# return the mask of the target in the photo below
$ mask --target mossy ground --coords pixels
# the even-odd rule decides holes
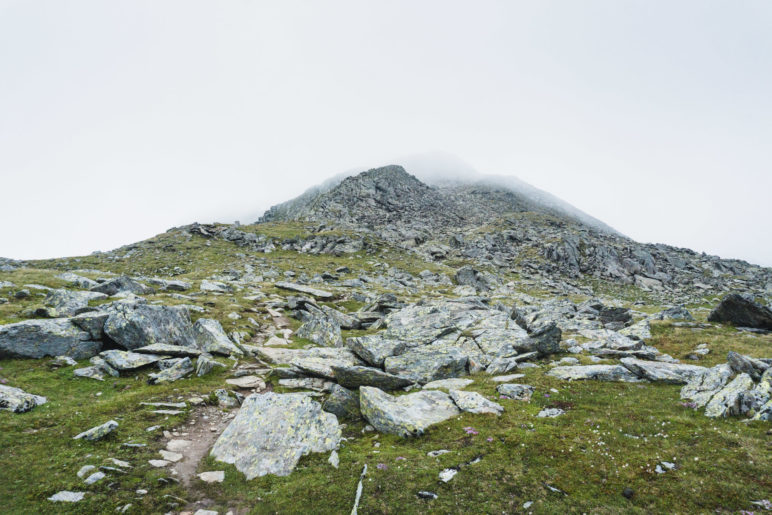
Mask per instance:
[[[144,372],[101,382],[73,377],[71,367],[50,371],[47,360],[0,360],[0,377],[9,384],[49,398],[48,403],[22,415],[0,412],[0,512],[5,513],[112,513],[118,507],[132,502],[130,513],[165,513],[172,496],[189,501],[208,497],[214,510],[235,509],[242,513],[349,513],[363,464],[368,466],[359,513],[699,513],[748,511],[752,500],[772,498],[772,437],[768,423],[710,419],[680,403],[678,385],[563,382],[545,375],[547,367],[526,370],[519,382],[536,387],[531,403],[497,398],[494,381],[480,374],[470,388],[498,401],[506,408],[503,416],[465,414],[429,429],[425,435],[410,440],[365,431],[363,423],[349,423],[344,430],[345,441],[340,450],[340,468],[332,469],[325,454],[304,457],[290,477],[269,476],[248,481],[232,467],[205,458],[198,470],[226,470],[225,483],[210,485],[195,480],[191,489],[157,482],[167,473],[148,464],[162,446],[161,431],[144,431],[155,424],[167,430],[184,425],[191,413],[165,419],[138,405],[143,401],[179,401],[196,394],[206,399],[213,390],[224,387],[227,370],[166,385],[146,385]],[[107,272],[167,276],[175,265],[185,270],[174,277],[193,282],[196,292],[199,280],[246,263],[311,275],[346,265],[353,270],[343,278],[382,273],[383,261],[415,274],[425,269],[449,274],[450,267],[422,262],[406,252],[383,248],[375,255],[364,252],[351,256],[315,256],[284,251],[256,255],[227,242],[184,236],[173,231],[133,246],[132,256],[122,260],[103,254],[74,259],[31,262],[29,268],[0,273],[0,279],[14,282],[18,287],[1,290],[0,295],[12,299],[0,307],[0,324],[20,321],[19,312],[43,301],[39,295],[27,300],[13,300],[13,292],[30,282],[59,288],[65,284],[54,276],[66,269],[97,269]],[[729,349],[761,358],[772,356],[772,336],[750,335],[729,327],[690,328],[655,322],[649,344],[681,360],[700,343],[707,343],[711,352],[698,363],[707,366],[724,362]],[[170,304],[184,302],[200,305],[230,330],[254,330],[243,321],[252,316],[265,325],[270,318],[246,298],[253,292],[246,289],[225,295],[201,294],[186,302],[161,292],[148,298]],[[112,475],[94,486],[85,487],[75,473],[84,464],[106,464],[108,456],[128,461],[134,466],[124,475]],[[100,442],[72,441],[73,435],[110,419],[120,422],[118,430]],[[63,489],[90,491],[85,500],[74,505],[52,504],[44,499]],[[278,224],[250,229],[280,238],[306,235],[306,228]],[[446,295],[447,287],[417,292],[400,291],[399,300],[414,300],[423,295]],[[567,413],[551,420],[535,416],[543,407],[562,407]],[[458,474],[447,484],[438,480],[440,470],[460,466]],[[362,304],[344,296],[335,303],[339,309],[357,310]],[[675,462],[678,469],[658,475],[654,469],[660,461]],[[269,296],[278,292],[268,280],[252,289]],[[437,500],[418,499],[419,489],[438,494]],[[133,449],[120,446],[128,441],[148,444],[147,448]],[[426,452],[445,448],[451,452],[432,459]],[[639,292],[630,289],[626,302],[640,300]],[[226,314],[237,311],[244,318],[230,321]],[[621,496],[625,487],[633,490],[632,499]],[[150,490],[147,496],[136,495],[138,488]],[[522,508],[524,502],[534,502],[528,511]],[[293,346],[308,343],[295,339]],[[565,493],[552,492],[547,484]],[[362,333],[344,332],[344,337]]]

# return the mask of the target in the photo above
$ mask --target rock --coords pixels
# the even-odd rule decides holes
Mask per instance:
[[[111,368],[120,371],[133,370],[139,368],[155,363],[165,358],[164,356],[138,353],[113,349],[100,353],[100,357],[104,359]]]
[[[165,291],[173,291],[180,292],[188,290],[191,288],[191,284],[187,282],[179,280],[169,280],[157,278],[152,278],[148,280],[149,283],[159,287]]]
[[[647,340],[652,337],[650,324],[649,320],[645,319],[628,327],[619,330],[619,334],[627,337],[633,340]]]
[[[682,320],[693,321],[694,319],[690,312],[683,306],[679,305],[667,309],[657,314],[652,317],[656,320]]]
[[[489,274],[482,273],[469,266],[464,266],[456,271],[454,278],[456,283],[463,286],[470,286],[474,288],[478,291],[489,291],[493,289],[496,280]]]
[[[307,339],[320,346],[331,347],[343,347],[343,340],[341,336],[341,329],[334,321],[327,317],[315,317],[299,327],[296,333],[296,336]]]
[[[120,293],[131,293],[137,295],[142,295],[152,293],[153,290],[126,276],[121,276],[116,278],[108,280],[91,288],[91,292],[97,292],[105,294],[109,296],[114,296]]]
[[[49,501],[56,502],[66,502],[73,503],[81,501],[85,496],[85,492],[61,491],[48,498]]]
[[[165,450],[160,450],[159,453],[162,457],[162,459],[172,463],[175,463],[180,461],[184,458],[183,454]]]
[[[478,393],[459,390],[450,390],[449,395],[455,403],[462,411],[479,414],[486,413],[491,413],[499,416],[504,409],[502,406],[487,399]]]
[[[105,294],[96,292],[65,290],[67,289],[57,289],[48,291],[45,300],[45,304],[55,309],[57,313],[62,316],[72,316],[89,310],[89,302],[93,300],[99,300],[107,298]]]
[[[389,357],[384,360],[384,368],[386,372],[423,384],[437,380],[457,377],[467,375],[466,367],[468,360],[468,356],[456,348],[436,349],[429,346],[421,348],[417,348],[400,355]]]
[[[94,356],[89,360],[92,365],[100,371],[108,374],[114,377],[119,377],[119,372],[106,362],[102,357],[98,356]]]
[[[206,483],[223,483],[225,475],[224,471],[207,471],[197,475],[198,478]]]
[[[772,309],[755,302],[751,295],[737,294],[731,294],[726,296],[710,314],[707,320],[711,322],[730,323],[736,326],[772,330]]]
[[[206,279],[201,281],[200,288],[201,291],[204,292],[223,293],[222,294],[233,292],[233,288],[229,285],[222,282],[206,280]]]
[[[0,359],[27,358],[37,358],[65,355],[79,360],[91,357],[98,353],[102,347],[102,342],[92,340],[89,334],[72,324],[70,319],[61,318],[46,320],[29,320],[12,324],[0,325]]]
[[[240,394],[236,394],[236,392],[230,392],[224,389],[215,390],[214,394],[217,399],[218,405],[227,408],[237,407],[240,405],[243,398]]]
[[[79,288],[89,289],[99,284],[97,282],[90,279],[71,272],[65,272],[55,276],[58,278],[68,282],[71,285],[75,286]]]
[[[378,334],[368,335],[360,337],[354,337],[346,339],[346,346],[350,349],[363,360],[373,366],[383,367],[385,358],[401,354],[406,351],[406,346],[404,342],[399,340],[384,338],[382,334]]]
[[[93,465],[86,465],[82,467],[81,468],[77,473],[77,476],[82,479],[82,478],[86,477],[87,474],[97,468]]]
[[[523,374],[510,374],[508,375],[501,375],[492,377],[489,379],[495,382],[507,382],[512,381],[526,376]]]
[[[200,349],[206,352],[228,356],[232,355],[239,356],[243,356],[244,352],[234,343],[227,336],[219,321],[213,319],[199,318],[193,326],[193,333],[195,337],[196,346]]]
[[[448,419],[460,413],[450,396],[438,391],[423,391],[402,396],[394,397],[376,388],[362,386],[360,390],[360,407],[364,418],[379,431],[406,437],[420,435],[430,426]]]
[[[321,406],[304,394],[278,394],[271,392],[262,394],[254,394],[247,397],[237,415],[217,440],[210,453],[216,459],[233,465],[249,479],[269,474],[284,476],[290,474],[301,457],[312,452],[328,452],[338,447],[341,437],[341,431],[335,415],[322,411]]]
[[[626,368],[639,377],[656,382],[661,382],[677,384],[685,384],[696,377],[707,373],[707,368],[701,366],[672,363],[639,360],[634,358],[624,358],[620,361]]]
[[[471,379],[452,378],[450,379],[446,379],[434,381],[427,383],[422,388],[426,390],[432,389],[460,390],[475,382]]]
[[[152,460],[148,460],[148,463],[152,466],[156,468],[162,468],[167,466],[171,464],[168,460],[162,460],[154,459]]]
[[[746,373],[755,381],[759,381],[763,373],[770,368],[770,365],[762,361],[752,358],[752,357],[739,354],[733,351],[730,351],[727,356],[727,360],[732,370],[737,373]]]
[[[552,418],[560,416],[566,413],[564,410],[557,408],[545,408],[539,412],[537,416],[541,418]]]
[[[91,311],[76,315],[70,319],[71,323],[78,327],[89,334],[92,340],[101,340],[104,336],[104,326],[109,314],[101,311]]]
[[[148,379],[148,384],[159,384],[171,382],[181,379],[193,372],[193,366],[189,357],[186,357],[177,359],[174,365],[159,372],[149,374]]]
[[[161,343],[187,347],[195,347],[195,339],[193,329],[187,309],[183,307],[151,305],[136,303],[115,303],[110,309],[110,314],[104,326],[104,332],[113,341],[127,350],[131,350],[157,343]]]
[[[21,389],[0,384],[0,410],[10,411],[14,413],[23,413],[29,411],[35,407],[47,403],[47,398],[27,393]]]
[[[322,405],[322,410],[335,414],[339,419],[358,420],[361,418],[360,404],[358,392],[353,392],[337,384],[333,384],[329,395]]]
[[[534,330],[536,331],[530,333],[527,340],[515,348],[520,352],[528,352],[535,351],[542,355],[552,354],[560,351],[560,343],[562,336],[562,330],[553,322]]]
[[[705,406],[715,394],[725,386],[732,375],[732,371],[729,364],[721,364],[707,370],[705,374],[699,375],[690,380],[681,390],[680,398],[694,403],[697,408]]]
[[[206,356],[200,356],[197,360],[195,365],[196,369],[196,375],[200,377],[207,374],[217,367],[223,369],[227,368],[225,364],[220,363],[213,359]]]
[[[427,491],[420,491],[416,494],[418,498],[424,499],[433,500],[438,498],[438,495],[435,493]]]
[[[106,475],[103,471],[98,471],[88,476],[84,481],[85,484],[90,485],[95,483],[103,479],[107,476]]]
[[[226,380],[226,384],[227,383],[238,388],[247,389],[264,389],[266,386],[264,381],[260,377],[253,375],[249,375]]]
[[[328,459],[328,463],[336,469],[339,467],[339,456],[336,450],[333,450],[330,455]]]
[[[743,373],[738,375],[728,384],[714,395],[712,399],[706,404],[705,415],[709,417],[724,417],[741,414],[740,406],[741,394],[754,388],[754,384],[752,378],[747,374]]]
[[[449,468],[442,470],[439,474],[439,478],[442,482],[446,483],[450,481],[458,472],[458,470],[453,468]]]
[[[585,366],[558,366],[549,371],[547,375],[565,380],[594,380],[607,381],[630,382],[641,382],[640,378],[625,367],[620,365],[589,365]]]
[[[334,376],[339,385],[351,389],[355,389],[361,386],[372,386],[384,390],[394,390],[402,388],[412,383],[411,380],[388,373],[375,368],[360,366],[345,367],[339,366],[332,366]]]
[[[162,355],[180,357],[196,357],[201,355],[202,351],[194,348],[160,343],[158,343],[134,349],[134,352],[139,353]]]
[[[111,420],[103,424],[95,427],[94,427],[75,436],[73,439],[83,439],[91,441],[96,441],[103,438],[118,428],[118,422]]]
[[[276,282],[275,285],[278,288],[297,292],[307,294],[319,299],[331,299],[335,296],[330,292],[310,287],[295,283],[285,282]]]
[[[625,498],[630,499],[634,496],[634,490],[628,487],[626,487],[622,492],[622,494]]]
[[[77,365],[77,361],[76,361],[70,357],[66,356],[56,356],[49,364],[49,368],[57,368],[68,367]]]
[[[534,388],[530,385],[507,383],[498,385],[496,389],[499,394],[506,396],[512,399],[528,402],[530,401],[534,391]]]

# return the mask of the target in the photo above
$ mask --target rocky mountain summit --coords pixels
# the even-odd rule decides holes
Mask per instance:
[[[767,458],[772,417],[772,318],[769,269],[662,245],[639,244],[556,199],[488,182],[428,184],[391,165],[327,184],[268,211],[256,225],[191,224],[115,250],[81,257],[36,261],[0,260],[0,448],[0,468],[17,480],[0,482],[0,505],[20,514],[40,511],[198,514],[314,511],[322,513],[422,512],[725,512],[770,508],[772,465]]]

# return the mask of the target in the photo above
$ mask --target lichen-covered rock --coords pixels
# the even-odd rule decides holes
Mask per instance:
[[[164,344],[165,343],[157,343],[135,349],[132,351],[137,353],[163,355],[179,357],[196,357],[201,355],[202,351],[195,348]]]
[[[206,356],[201,356],[197,359],[195,367],[196,375],[200,377],[207,374],[212,371],[216,367],[223,368],[223,369],[227,368],[226,365],[222,364],[211,358]]]
[[[713,310],[708,317],[708,321],[724,323],[730,323],[736,326],[772,330],[772,310],[768,307],[755,302],[752,296],[743,294],[730,294],[725,297]]]
[[[89,302],[93,300],[99,300],[107,298],[107,295],[97,292],[61,289],[49,290],[45,299],[45,304],[55,309],[60,316],[72,316],[89,310]]]
[[[340,327],[330,318],[326,316],[322,317],[314,317],[300,326],[296,333],[296,336],[307,339],[318,345],[326,347],[343,347],[343,341]]]
[[[178,358],[175,363],[170,367],[164,369],[157,373],[152,373],[148,375],[148,384],[158,384],[172,382],[183,378],[192,373],[194,369],[190,357]]]
[[[232,341],[228,337],[219,321],[213,319],[199,318],[193,326],[193,332],[195,336],[196,346],[200,349],[206,352],[228,356],[232,355],[239,356],[243,356],[244,352]]]
[[[411,381],[423,384],[431,381],[468,375],[466,368],[469,357],[461,351],[455,348],[434,349],[429,346],[414,349],[398,356],[387,357],[384,361],[384,370],[391,374],[406,378]]]
[[[276,282],[275,285],[278,288],[307,294],[319,299],[331,299],[334,295],[329,292],[300,284],[287,282]]]
[[[113,341],[127,350],[131,350],[156,343],[161,343],[191,347],[195,347],[195,337],[187,308],[176,306],[169,306],[151,305],[139,303],[114,303],[109,309],[110,314],[104,326],[104,332]]]
[[[390,339],[386,338],[380,333],[358,337],[354,337],[346,339],[346,346],[350,349],[362,359],[373,366],[382,367],[386,358],[401,354],[406,350],[406,346],[404,342],[396,339]]]
[[[152,293],[153,290],[129,277],[125,276],[121,276],[106,281],[91,288],[91,292],[97,292],[105,294],[109,296],[114,296],[120,293],[131,293],[137,295],[142,295]]]
[[[322,410],[335,414],[339,419],[350,420],[359,420],[361,416],[359,396],[358,392],[355,392],[336,384],[332,384],[329,395],[322,405]]]
[[[728,384],[714,395],[711,400],[706,404],[705,415],[709,417],[724,417],[741,414],[740,403],[742,394],[754,388],[754,383],[751,377],[747,374],[743,373],[738,375]]]
[[[100,353],[100,357],[104,359],[107,364],[112,368],[119,371],[133,370],[139,368],[155,363],[165,358],[165,356],[124,351],[113,349]]]
[[[104,381],[104,375],[102,371],[98,367],[94,366],[83,367],[85,368],[74,369],[73,374],[77,377],[91,378],[100,381]]]
[[[700,366],[654,361],[647,361],[634,358],[624,358],[620,361],[625,367],[639,377],[656,382],[662,382],[676,384],[685,384],[696,377],[705,374],[708,369]]]
[[[530,401],[534,391],[533,386],[529,385],[508,383],[498,385],[496,389],[498,393],[515,400]]]
[[[769,364],[746,355],[742,355],[733,351],[730,351],[727,356],[728,363],[734,372],[739,373],[748,373],[754,381],[758,381],[766,370],[770,368]]]
[[[89,334],[92,340],[101,340],[104,335],[104,326],[109,314],[101,311],[89,311],[76,315],[70,319],[73,324]]]
[[[94,427],[75,436],[73,439],[83,439],[91,441],[100,440],[118,428],[118,422],[111,420],[103,424],[95,427]]]
[[[460,390],[475,382],[471,379],[451,378],[449,379],[445,379],[434,381],[427,383],[423,386],[423,389],[428,390],[433,389]]]
[[[547,375],[565,380],[592,380],[607,381],[630,382],[641,382],[640,378],[625,367],[620,365],[580,365],[576,366],[558,366],[549,371]]]
[[[93,340],[88,332],[82,330],[71,323],[70,319],[64,318],[43,320],[31,320],[5,325],[0,325],[0,359],[11,358],[38,358],[63,355],[78,359],[88,358],[98,353],[102,347],[102,342]]]
[[[211,455],[218,460],[233,465],[249,479],[269,474],[285,476],[290,474],[301,457],[312,452],[328,452],[338,447],[341,437],[341,430],[335,415],[322,411],[321,406],[304,394],[278,394],[270,392],[250,395],[244,401],[238,414],[217,440],[211,451]]]
[[[504,408],[500,405],[487,399],[479,393],[459,390],[450,390],[449,394],[451,398],[459,408],[463,411],[477,414],[488,413],[499,415],[503,412]]]
[[[68,282],[70,284],[79,288],[89,289],[99,284],[95,281],[90,279],[71,272],[65,272],[58,275],[57,274],[57,278],[61,279]]]
[[[379,389],[371,387],[360,387],[360,407],[363,417],[378,431],[406,437],[420,435],[430,426],[448,419],[460,413],[457,407],[448,394],[436,390],[422,391],[402,396],[392,396]]]
[[[332,366],[334,376],[339,385],[347,388],[354,389],[364,386],[373,386],[382,390],[395,390],[406,386],[412,383],[411,380],[388,373],[376,368],[361,366],[346,367],[338,366]]]
[[[10,411],[16,413],[23,413],[28,411],[39,405],[45,404],[48,400],[44,397],[27,393],[21,389],[0,384],[0,410]]]
[[[714,395],[724,387],[732,376],[732,370],[729,364],[721,364],[707,370],[705,374],[699,375],[690,380],[681,390],[680,395],[682,399],[695,403],[695,407],[700,408],[706,405]]]

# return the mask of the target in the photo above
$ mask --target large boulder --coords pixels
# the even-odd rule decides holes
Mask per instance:
[[[712,399],[706,404],[705,415],[709,417],[724,417],[741,414],[741,402],[744,394],[754,388],[754,384],[752,378],[747,374],[742,374],[738,375],[728,384],[714,395]]]
[[[178,306],[163,306],[138,303],[115,303],[109,309],[110,314],[104,326],[104,332],[114,342],[124,348],[130,350],[157,343],[161,343],[192,347],[196,347],[196,340],[189,314],[186,308]]]
[[[577,366],[558,366],[549,371],[547,375],[565,380],[594,380],[624,382],[641,382],[640,378],[625,367],[621,365],[579,365]]]
[[[467,375],[467,369],[468,355],[456,348],[449,347],[445,348],[435,348],[428,346],[424,348],[417,348],[400,355],[389,357],[384,360],[384,368],[386,372],[423,384],[436,380],[456,377]]]
[[[772,310],[768,307],[755,302],[752,296],[744,294],[730,294],[723,299],[713,310],[708,317],[708,321],[723,323],[729,323],[736,326],[772,330]]]
[[[66,316],[72,316],[90,310],[89,306],[89,302],[93,300],[100,300],[108,297],[104,293],[85,291],[78,291],[63,289],[55,289],[48,292],[45,299],[45,304],[53,308],[59,315]]]
[[[335,415],[323,411],[318,403],[300,393],[282,394],[270,393],[249,395],[244,401],[238,414],[218,439],[211,450],[211,455],[218,460],[233,465],[249,479],[269,474],[285,476],[290,474],[301,457],[312,452],[327,452],[337,448],[341,438],[341,430]]]
[[[420,435],[430,426],[441,422],[459,414],[459,410],[448,394],[436,390],[422,391],[402,396],[392,396],[376,388],[364,386],[360,388],[360,407],[363,417],[378,431],[406,437]]]
[[[324,402],[322,406],[323,410],[334,414],[340,419],[359,420],[361,417],[359,395],[358,391],[353,391],[337,384],[333,384],[328,397]]]
[[[681,390],[680,395],[682,399],[692,402],[698,408],[705,406],[715,394],[721,390],[727,383],[732,375],[732,370],[729,364],[722,364],[711,368],[704,374],[696,376],[687,383]]]
[[[233,342],[228,337],[219,321],[213,319],[199,318],[193,326],[193,332],[195,336],[196,347],[206,352],[228,356],[232,355],[239,356],[244,355],[244,352]]]
[[[6,410],[15,413],[23,413],[28,411],[39,405],[45,404],[48,400],[44,397],[30,394],[18,388],[11,387],[0,384],[0,410]]]
[[[296,332],[296,336],[307,339],[318,345],[328,347],[339,347],[343,346],[343,341],[340,327],[332,318],[325,316],[312,318],[301,326]]]
[[[29,320],[12,324],[0,325],[0,359],[9,358],[40,358],[48,356],[53,357],[63,355],[78,359],[88,358],[98,353],[102,347],[102,342],[93,340],[89,333],[72,324],[70,319],[64,318],[43,320]]]
[[[101,352],[100,356],[113,370],[122,371],[134,370],[157,362],[165,358],[165,356],[127,351],[123,351],[114,349]]]
[[[401,354],[406,350],[406,346],[404,342],[396,339],[388,339],[380,333],[358,337],[351,337],[346,340],[346,346],[362,359],[373,366],[382,367],[386,358]]]
[[[361,366],[353,366],[349,367],[339,366],[332,366],[333,373],[339,385],[347,388],[354,389],[364,386],[373,386],[385,390],[396,390],[404,387],[412,383],[411,380],[388,373],[376,368]]]
[[[731,351],[728,353],[727,360],[729,365],[734,372],[739,373],[747,373],[754,381],[758,381],[766,370],[770,368],[770,365],[760,360]]]
[[[496,281],[488,274],[479,271],[469,266],[464,266],[456,271],[454,278],[456,283],[463,286],[470,286],[474,288],[478,291],[489,291],[493,289]]]
[[[99,292],[111,296],[121,293],[131,293],[136,295],[140,295],[152,293],[152,289],[126,276],[121,276],[116,278],[108,280],[91,288],[91,292]]]
[[[634,358],[624,358],[620,361],[626,368],[638,376],[645,379],[655,382],[662,382],[676,384],[685,384],[697,377],[707,373],[708,369],[700,366],[683,364],[641,360]]]

